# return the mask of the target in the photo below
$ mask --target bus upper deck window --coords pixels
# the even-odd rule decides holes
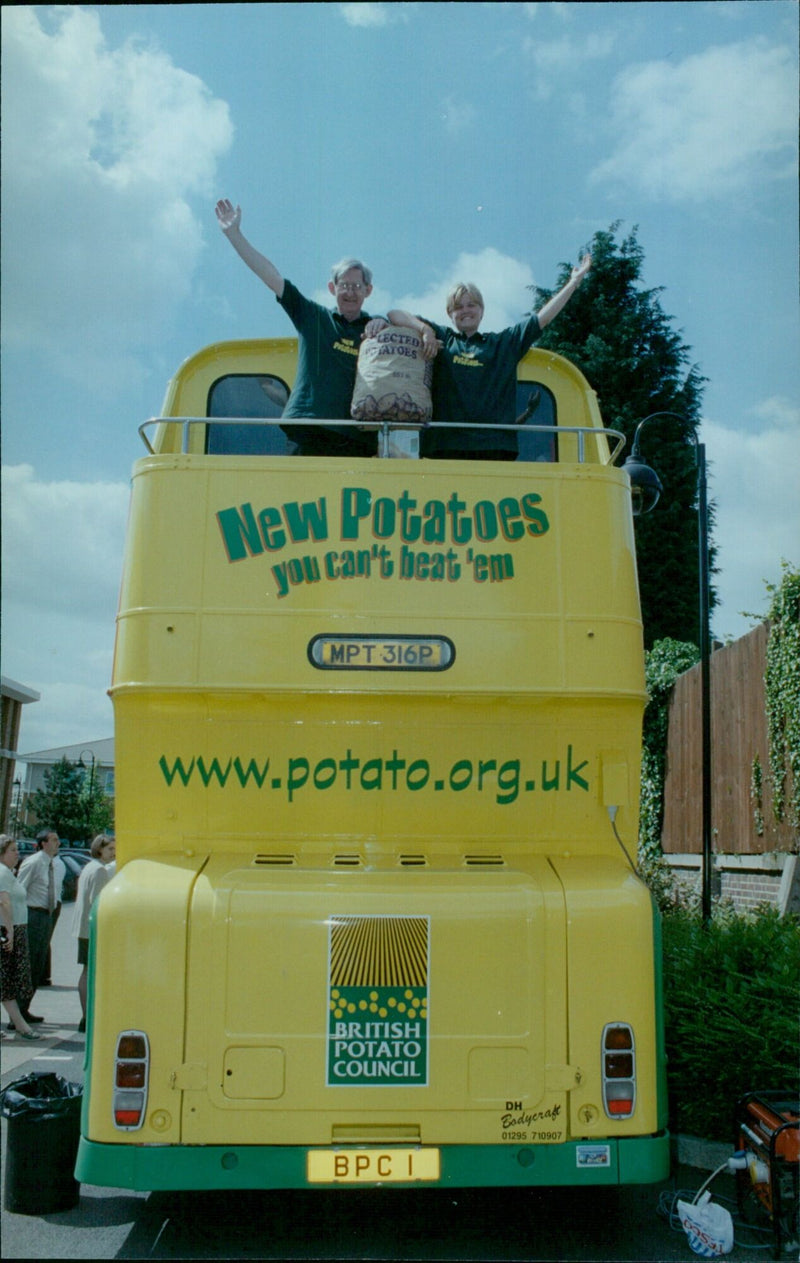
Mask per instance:
[[[558,458],[557,437],[554,433],[541,432],[541,427],[552,427],[557,426],[556,401],[551,391],[540,383],[528,381],[518,381],[516,391],[516,409],[519,428],[518,434],[519,450],[517,460],[521,462],[556,462]]]
[[[216,380],[209,391],[207,413],[210,418],[276,419],[281,416],[289,395],[289,387],[282,379],[270,374],[231,374]],[[208,424],[206,450],[208,454],[253,454],[286,455],[293,450],[294,446],[278,425],[239,425],[229,424]]]

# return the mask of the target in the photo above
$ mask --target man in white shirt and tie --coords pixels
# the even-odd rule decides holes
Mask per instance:
[[[28,940],[33,988],[35,992],[44,979],[47,966],[47,954],[56,919],[56,911],[60,903],[64,877],[66,873],[65,865],[58,857],[60,842],[55,831],[44,829],[37,836],[37,852],[25,859],[19,870],[18,879],[26,889],[28,909]],[[27,1013],[25,1017],[28,1022],[41,1022],[43,1018]]]

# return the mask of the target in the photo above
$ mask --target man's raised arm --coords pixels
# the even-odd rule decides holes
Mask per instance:
[[[215,211],[220,227],[238,254],[251,270],[280,298],[284,289],[284,279],[272,263],[251,245],[242,233],[240,228],[242,215],[240,206],[235,206],[227,199],[222,199],[216,204]]]

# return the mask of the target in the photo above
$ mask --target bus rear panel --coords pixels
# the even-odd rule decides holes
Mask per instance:
[[[77,1176],[87,1183],[141,1189],[611,1184],[662,1180],[669,1170],[657,914],[614,833],[636,852],[644,674],[629,483],[614,462],[592,390],[574,367],[554,354],[531,350],[520,365],[520,402],[537,389],[540,400],[514,462],[298,457],[278,422],[297,354],[290,341],[218,344],[186,362],[170,386],[162,418],[147,430],[149,453],[135,465],[113,675],[119,871],[98,902],[92,934],[86,1095]]]

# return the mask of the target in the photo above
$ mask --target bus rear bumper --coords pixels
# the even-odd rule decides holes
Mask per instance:
[[[81,1137],[75,1172],[76,1179],[86,1184],[143,1191],[236,1189],[285,1189],[355,1187],[355,1183],[310,1183],[307,1174],[307,1146],[166,1146],[97,1143]],[[441,1145],[439,1179],[424,1182],[427,1187],[504,1187],[650,1184],[668,1179],[670,1172],[670,1140],[667,1131],[652,1136],[571,1142],[540,1146]],[[357,1181],[362,1186],[393,1186],[375,1178]],[[394,1187],[407,1188],[421,1181],[396,1181]]]

